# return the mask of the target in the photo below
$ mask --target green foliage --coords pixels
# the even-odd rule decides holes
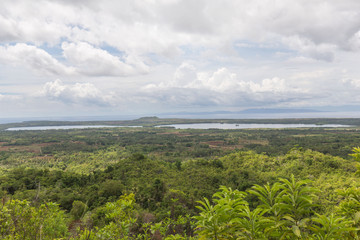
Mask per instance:
[[[314,195],[315,189],[307,186],[311,181],[305,180],[296,181],[294,175],[291,175],[290,180],[286,179],[280,178],[280,182],[282,183],[282,188],[284,189],[284,193],[281,197],[283,203],[282,206],[286,213],[291,216],[294,220],[296,222],[305,217],[311,212],[312,203],[312,199]]]
[[[191,231],[178,231],[179,227],[184,230],[188,224],[194,224],[198,239],[350,239],[358,237],[360,213],[355,211],[360,204],[359,189],[350,189],[338,193],[345,197],[337,211],[327,215],[316,213],[314,209],[313,198],[318,191],[309,185],[313,183],[308,180],[298,180],[292,175],[289,179],[281,178],[273,184],[255,185],[246,192],[241,191],[222,186],[219,191],[214,194],[211,201],[206,198],[202,201],[198,201],[199,205],[197,208],[200,212],[194,216],[195,223],[191,223],[190,216],[173,218],[167,217],[158,222],[139,222],[139,207],[135,202],[135,194],[128,194],[121,196],[116,202],[108,202],[103,206],[96,209],[96,215],[104,220],[104,224],[93,227],[89,224],[70,238],[75,239],[151,239],[157,236],[163,239],[188,239]],[[65,237],[68,233],[65,215],[56,204],[50,203],[42,204],[36,207],[26,201],[13,200],[4,202],[0,212],[0,233],[3,239],[49,239]],[[80,201],[74,201],[71,215],[76,219],[80,219],[86,210],[86,205]],[[183,193],[171,189],[172,199],[174,203],[183,197]],[[259,202],[251,207],[247,199],[255,199]],[[347,204],[349,200],[357,206]],[[155,186],[161,183],[155,180]]]
[[[238,239],[267,239],[267,235],[268,230],[273,224],[272,220],[263,216],[267,211],[260,208],[256,208],[252,212],[246,204],[240,211],[238,217],[231,220],[231,222],[234,226],[234,231],[233,235]]]
[[[99,129],[58,131],[0,132],[0,172],[0,197],[20,200],[5,201],[0,207],[1,239],[40,239],[53,238],[92,239],[313,239],[356,239],[360,225],[360,182],[356,176],[356,160],[360,161],[360,148],[355,148],[351,159],[344,159],[337,156],[347,156],[360,138],[359,132],[349,129],[235,130],[183,130],[152,128],[118,129]],[[322,152],[310,150],[309,146]]]
[[[316,239],[322,240],[329,239],[348,239],[352,236],[348,233],[350,233],[358,229],[351,227],[353,222],[344,218],[345,217],[335,216],[333,213],[328,216],[316,214],[316,217],[313,217],[312,220],[314,224],[308,227],[313,232],[315,232],[311,235]]]
[[[286,193],[283,189],[283,185],[281,183],[277,182],[272,185],[271,187],[269,183],[263,186],[258,185],[254,185],[251,189],[248,190],[249,193],[254,195],[259,199],[261,203],[258,207],[265,210],[271,216],[273,216],[275,221],[279,221],[284,214],[284,209],[282,201],[282,196]]]
[[[135,224],[136,220],[134,206],[135,208],[135,199],[133,194],[120,196],[120,199],[115,202],[109,202],[103,207],[104,213],[108,223],[104,226],[100,228],[95,229],[94,233],[88,230],[85,230],[78,235],[78,239],[133,239],[131,229]]]
[[[355,161],[360,162],[360,147],[355,147],[351,150],[353,150],[353,153],[348,155],[352,156]]]
[[[354,149],[353,147],[353,152],[352,154],[348,154],[353,157],[354,160],[358,162],[357,166],[357,170],[355,174],[358,176],[360,176],[360,147],[355,147]]]
[[[345,198],[340,203],[336,210],[341,215],[351,219],[353,218],[354,219],[356,224],[358,225],[359,224],[360,204],[360,188],[353,188],[355,187],[351,188],[340,190],[337,191],[339,195],[343,196]]]
[[[235,218],[239,216],[241,209],[248,203],[244,200],[246,193],[235,190],[230,189],[232,188],[221,187],[222,192],[218,192],[213,195],[213,201],[215,202],[215,206],[211,205],[208,199],[204,197],[204,201],[198,201],[202,205],[196,207],[201,211],[199,215],[194,217],[197,221],[196,224],[199,231],[199,235],[204,238],[219,239],[225,239],[230,237],[233,233],[230,221]]]
[[[251,210],[248,202],[243,198],[247,195],[243,192],[235,192],[228,188],[222,187],[218,193],[214,194],[213,199],[214,205],[212,205],[208,199],[198,202],[202,205],[198,207],[201,211],[198,216],[193,217],[198,221],[196,223],[200,239],[350,239],[349,237],[354,235],[358,229],[353,226],[353,220],[338,216],[333,213],[328,216],[317,214],[310,210],[315,206],[312,203],[312,198],[317,191],[314,188],[307,186],[312,182],[303,180],[296,181],[293,174],[290,179],[281,179],[272,185],[266,184],[265,186],[255,185],[248,192],[256,196],[261,203]]]
[[[86,204],[81,201],[75,200],[72,205],[72,209],[71,209],[70,213],[75,220],[78,220],[83,217],[87,209],[87,208]]]
[[[42,204],[37,207],[32,206],[30,202],[24,201],[3,199],[3,203],[0,209],[0,235],[2,239],[20,239],[18,240],[27,239],[53,239],[67,236],[67,225],[65,216],[63,211],[59,209],[58,205],[53,203]]]

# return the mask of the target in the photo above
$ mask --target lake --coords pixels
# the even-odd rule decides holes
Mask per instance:
[[[160,125],[155,127],[169,127],[177,129],[244,129],[269,128],[273,129],[290,128],[328,128],[349,127],[353,127],[349,125],[326,124],[322,125],[310,124],[241,124],[219,123],[197,123],[195,124],[182,124]],[[7,131],[33,130],[64,130],[75,129],[98,128],[103,128],[126,127],[131,127],[129,128],[138,127],[143,127],[141,126],[124,126],[102,125],[62,125],[58,126],[40,126],[20,127],[8,128]]]
[[[162,125],[156,126],[159,127],[172,127],[176,129],[243,129],[270,128],[274,129],[289,128],[315,128],[313,127],[320,128],[329,128],[348,127],[352,127],[349,125],[325,124],[324,125],[308,124],[241,124],[219,123],[197,123],[195,124],[180,124]]]
[[[142,127],[140,126],[121,126],[103,125],[63,125],[59,126],[40,126],[22,127],[17,127],[5,129],[8,131],[12,131],[29,130],[60,130],[77,129],[96,128],[105,128],[124,127]]]

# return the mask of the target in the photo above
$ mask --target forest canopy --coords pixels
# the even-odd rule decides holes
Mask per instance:
[[[0,132],[0,185],[2,202],[0,222],[2,239],[207,239],[356,239],[358,235],[360,210],[360,182],[358,178],[358,163],[360,159],[360,149],[356,147],[360,136],[356,128],[313,129],[185,130],[149,127],[145,128],[119,128]]]

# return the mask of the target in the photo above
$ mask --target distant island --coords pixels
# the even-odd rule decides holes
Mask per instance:
[[[246,109],[239,111],[216,111],[196,112],[180,112],[166,113],[161,115],[175,115],[173,116],[180,115],[218,115],[249,114],[277,114],[282,113],[280,114],[293,113],[311,113],[322,112],[326,112],[328,111],[323,111],[312,109],[289,108],[288,108],[248,108],[250,109]]]

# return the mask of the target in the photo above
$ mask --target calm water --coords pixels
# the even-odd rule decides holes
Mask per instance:
[[[9,128],[5,130],[11,131],[28,130],[59,130],[76,129],[95,128],[105,128],[124,127],[142,127],[140,126],[120,126],[102,125],[64,125],[60,126],[42,126],[24,127],[19,127]]]
[[[213,123],[198,123],[194,124],[182,124],[160,125],[155,127],[172,127],[176,129],[242,129],[265,128],[271,128],[275,129],[286,128],[314,128],[312,127],[321,128],[327,128],[348,127],[352,127],[349,125],[345,125],[327,124],[323,125],[309,124],[245,124]],[[33,130],[60,130],[75,129],[98,128],[103,128],[126,127],[142,127],[140,126],[123,126],[101,125],[63,125],[59,126],[43,126],[21,127],[17,127],[5,129],[8,131]]]
[[[352,127],[349,125],[345,125],[327,124],[323,125],[309,124],[235,124],[223,123],[225,124],[217,123],[200,123],[196,124],[183,124],[161,125],[156,127],[173,127],[176,129],[243,129],[264,128],[276,128],[274,129],[281,128],[311,128],[315,127],[320,128],[318,127],[325,128],[347,127]]]

